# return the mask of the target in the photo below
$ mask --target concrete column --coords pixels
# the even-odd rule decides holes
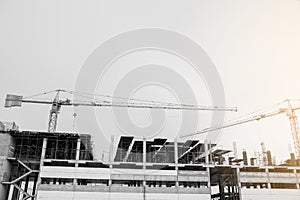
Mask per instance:
[[[113,165],[113,159],[114,143],[114,135],[112,135],[111,138],[111,142],[109,152],[109,166],[110,170],[109,187],[113,186],[112,185],[111,173],[113,167],[112,163]]]
[[[179,187],[178,174],[178,147],[177,138],[175,138],[174,141],[174,155],[175,165],[176,175],[177,173],[176,187]]]
[[[36,197],[34,198],[32,198],[32,200],[35,199],[37,199],[37,194],[39,190],[38,189],[41,184],[41,178],[40,176],[42,168],[44,164],[45,155],[47,146],[47,138],[44,138],[43,141],[41,156],[40,161],[40,165],[39,172],[35,181],[38,182],[34,184],[34,187],[36,186],[38,188],[35,188],[37,189],[33,188],[33,191],[35,191]]]
[[[75,159],[75,168],[78,168],[79,164],[80,154],[81,143],[81,139],[79,137],[77,140],[76,152]],[[73,183],[73,185],[77,185],[77,178],[74,178]]]
[[[76,163],[78,166],[78,162],[80,158],[80,152],[81,144],[81,140],[79,137],[77,141],[76,151],[76,155],[75,160],[76,158]]]
[[[293,173],[295,174],[297,183],[296,185],[298,190],[299,188],[300,190],[300,184],[299,179],[300,177],[298,177],[297,170],[298,169],[293,169]]]
[[[145,179],[146,171],[146,138],[143,138],[143,199],[145,200],[146,198],[146,177]]]
[[[241,188],[240,175],[240,169],[238,166],[236,169],[236,174],[238,186],[239,199],[242,200]]]
[[[110,165],[113,161],[113,157],[114,147],[114,135],[112,135],[111,138],[111,142],[109,152],[109,159]]]
[[[207,185],[210,191],[210,195],[212,193],[211,188],[211,183],[210,179],[211,181],[210,173],[210,169],[207,165],[206,168],[208,175],[208,180]]]
[[[265,168],[265,172],[267,173],[268,181],[268,189],[271,189],[271,185],[270,181],[269,170],[268,168]]]
[[[146,187],[145,172],[146,174],[146,138],[143,138],[143,167],[144,175],[143,186]]]
[[[41,156],[41,162],[40,162],[43,167],[45,156],[47,145],[47,138],[44,138],[43,141],[42,149]]]
[[[209,151],[208,147],[208,143],[206,139],[204,142],[205,156],[205,162],[208,166],[209,162],[209,152],[207,151]]]
[[[110,172],[109,181],[108,184],[110,188],[112,185],[111,173],[112,169],[112,164],[109,164]]]

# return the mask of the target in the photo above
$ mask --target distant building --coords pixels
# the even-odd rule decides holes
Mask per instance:
[[[0,131],[12,131],[19,130],[19,128],[16,124],[15,122],[0,122]]]
[[[2,132],[5,128],[4,124],[1,122],[0,123],[0,129]]]

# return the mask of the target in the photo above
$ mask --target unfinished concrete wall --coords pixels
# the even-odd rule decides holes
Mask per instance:
[[[11,145],[13,141],[13,139],[11,135],[7,133],[3,132],[0,132],[0,156],[4,157],[11,156],[12,156],[13,150],[11,147]]]
[[[10,176],[11,165],[9,161],[4,156],[0,156],[0,200],[6,200],[9,188],[9,186],[7,185],[3,185],[2,182],[4,181],[8,181]]]
[[[9,187],[8,185],[3,185],[2,182],[8,181],[9,177],[10,177],[11,165],[9,161],[7,159],[8,156],[11,156],[13,148],[12,150],[11,146],[12,142],[12,138],[9,134],[5,133],[0,133],[0,200],[6,200]]]

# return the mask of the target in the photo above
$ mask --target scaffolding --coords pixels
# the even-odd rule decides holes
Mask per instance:
[[[61,165],[65,164],[68,165],[68,162],[60,162],[63,160],[93,160],[93,151],[91,141],[91,136],[87,134],[59,133],[38,132],[28,131],[20,131],[15,130],[11,131],[4,131],[0,132],[0,137],[9,137],[11,142],[7,145],[5,145],[1,148],[5,147],[4,151],[7,151],[6,158],[9,166],[7,167],[6,171],[2,172],[1,189],[2,193],[0,197],[4,199],[17,200],[36,199],[38,188],[41,181],[39,175],[40,168],[44,165],[53,165],[53,163],[58,163]],[[52,162],[45,162],[48,158]]]

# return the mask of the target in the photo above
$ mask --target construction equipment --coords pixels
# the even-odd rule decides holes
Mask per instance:
[[[289,120],[290,124],[291,131],[293,139],[294,147],[295,154],[297,158],[300,158],[300,135],[297,117],[295,113],[295,111],[300,109],[300,105],[299,107],[292,107],[292,103],[290,102],[296,101],[300,101],[300,100],[295,100],[287,99],[281,102],[280,102],[274,106],[263,111],[255,112],[240,118],[226,122],[222,125],[206,128],[198,132],[190,134],[182,135],[181,138],[196,135],[205,133],[230,127],[250,122],[254,121],[258,121],[262,119],[278,115],[284,113],[286,114]]]
[[[22,103],[47,104],[52,105],[50,112],[48,124],[48,132],[54,132],[56,131],[58,115],[62,106],[83,106],[106,107],[117,107],[138,108],[161,109],[186,110],[196,110],[219,111],[237,111],[237,107],[228,107],[206,106],[202,106],[183,104],[179,104],[164,102],[146,100],[138,99],[130,99],[122,97],[117,97],[106,95],[93,94],[81,92],[77,92],[58,89],[50,92],[46,92],[28,97],[25,97],[18,95],[7,94],[5,101],[5,107],[20,107]],[[60,99],[61,92],[62,93],[74,95],[89,99],[88,101],[72,101],[67,98],[63,100]],[[55,98],[52,100],[36,99],[35,97],[43,95],[50,94],[51,93],[55,93]],[[127,101],[125,102],[116,102],[112,99],[122,99]],[[102,98],[109,98],[108,102]],[[99,99],[100,96],[102,99]]]

